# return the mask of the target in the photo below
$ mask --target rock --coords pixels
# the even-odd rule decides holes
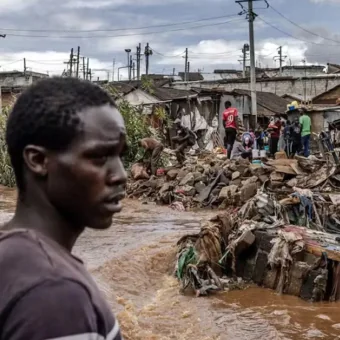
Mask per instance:
[[[232,174],[232,180],[234,180],[238,179],[241,175],[242,174],[238,171],[234,172]]]
[[[231,182],[230,181],[230,185],[236,185],[238,188],[241,184],[241,179],[239,178],[235,180]]]
[[[180,182],[180,186],[184,186],[188,185],[189,186],[193,186],[195,181],[193,173],[188,173]]]
[[[253,176],[244,181],[242,181],[242,185],[245,186],[246,186],[252,183],[256,183],[258,179],[258,177],[257,176]]]
[[[229,163],[229,171],[230,169],[233,173],[234,172],[238,171],[238,167],[237,166],[235,163],[231,163],[230,165]]]
[[[290,295],[297,296],[301,295],[300,294],[304,278],[308,271],[310,267],[309,265],[303,262],[297,262],[293,264],[290,274],[290,280],[288,288],[286,292]]]
[[[230,198],[236,194],[238,187],[235,185],[229,185],[231,186],[223,187],[221,191],[220,190],[219,198],[222,199]]]
[[[276,289],[277,284],[278,280],[278,276],[279,272],[277,268],[272,268],[274,269],[269,269],[266,273],[264,279],[263,286],[266,288],[272,289]]]
[[[261,175],[258,177],[260,181],[262,184],[269,180],[269,177],[266,175]]]
[[[284,174],[282,173],[281,173],[275,171],[271,173],[270,178],[272,182],[274,181],[279,182],[283,182],[284,178]]]
[[[199,182],[203,180],[202,179],[203,176],[201,172],[194,172],[193,175],[194,176],[194,180],[195,182]]]
[[[182,193],[186,196],[194,196],[196,194],[196,190],[193,186],[187,185],[183,185],[185,186],[181,186],[177,188],[176,192]]]
[[[175,180],[177,178],[179,171],[178,169],[173,169],[169,171],[168,171],[166,175],[167,176],[167,180]]]
[[[178,180],[180,181],[190,172],[186,170],[181,170],[178,172],[177,179]]]
[[[170,183],[164,183],[162,187],[159,191],[159,194],[162,195],[166,192],[170,190],[172,186],[171,185]]]
[[[196,172],[199,172],[203,174],[204,172],[204,167],[200,165],[196,166],[196,170],[195,168]]]
[[[296,186],[297,186],[298,182],[297,178],[294,178],[292,179],[287,182],[286,181],[286,185],[292,188]]]
[[[198,193],[201,193],[206,187],[206,185],[202,182],[198,182],[195,184],[195,188]]]
[[[251,246],[255,241],[255,235],[249,230],[247,230],[240,236],[238,244],[236,248],[236,253],[239,254]]]
[[[246,202],[247,201],[256,195],[258,188],[256,183],[250,183],[246,185],[244,185],[241,189],[240,194],[240,198],[242,202]]]
[[[266,252],[260,251],[259,251],[257,255],[256,262],[254,270],[252,279],[256,284],[261,285],[263,282],[265,278],[266,269],[268,262],[268,255]]]

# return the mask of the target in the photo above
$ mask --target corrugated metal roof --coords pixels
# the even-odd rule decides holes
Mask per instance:
[[[262,114],[267,116],[271,114],[281,114],[286,112],[288,101],[281,97],[273,93],[269,92],[262,92],[256,91],[257,97],[258,114]],[[240,89],[236,89],[230,93],[232,94],[239,95],[245,95],[251,98],[251,91],[247,90]]]

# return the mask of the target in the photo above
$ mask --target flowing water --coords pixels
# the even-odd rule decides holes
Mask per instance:
[[[166,340],[170,339],[189,340],[263,340],[340,339],[340,304],[329,303],[311,304],[294,297],[278,295],[272,291],[258,288],[219,294],[208,297],[196,298],[190,295],[180,295],[177,282],[173,275],[176,250],[175,243],[181,235],[198,232],[200,220],[208,218],[214,213],[205,211],[193,212],[175,212],[166,207],[160,207],[152,205],[144,205],[135,201],[126,201],[124,211],[115,217],[111,229],[103,231],[86,231],[75,246],[75,253],[83,259],[117,315],[126,340]],[[4,188],[0,193],[0,221],[6,221],[11,215],[14,206],[15,192]]]

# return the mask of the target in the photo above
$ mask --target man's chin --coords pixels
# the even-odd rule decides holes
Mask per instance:
[[[104,230],[110,228],[112,224],[112,220],[113,216],[111,216],[107,218],[100,221],[97,221],[90,224],[88,226],[89,229],[98,230]]]

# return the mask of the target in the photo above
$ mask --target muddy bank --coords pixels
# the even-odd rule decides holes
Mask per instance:
[[[149,205],[143,205],[135,201],[125,201],[123,212],[115,218],[111,229],[99,232],[87,231],[76,245],[75,253],[82,257],[118,316],[126,340],[166,340],[170,339],[187,340],[256,340],[260,339],[273,340],[323,339],[334,340],[340,333],[340,304],[310,304],[293,297],[278,295],[271,291],[258,288],[215,295],[207,298],[196,298],[179,294],[179,287],[177,281],[172,275],[174,255],[176,250],[174,245],[181,235],[199,231],[199,222],[210,217],[213,212],[176,212],[164,207]],[[16,194],[11,191],[0,196],[6,199],[0,203],[6,208],[0,214],[0,221],[8,220],[13,210],[13,198]]]

